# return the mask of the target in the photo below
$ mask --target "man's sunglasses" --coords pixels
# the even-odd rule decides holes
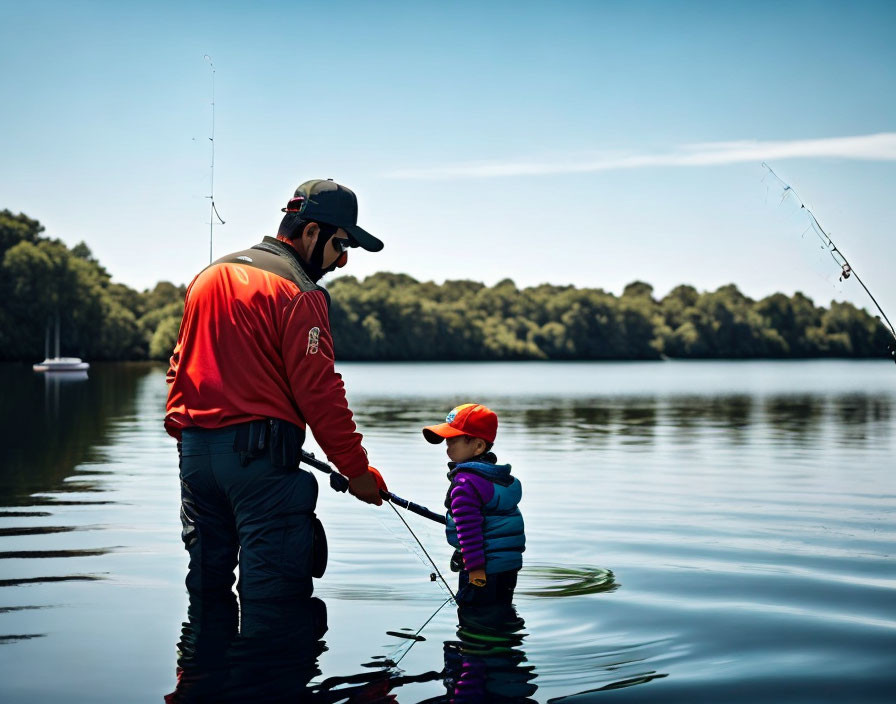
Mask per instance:
[[[340,254],[347,252],[349,248],[354,248],[360,246],[355,241],[349,238],[345,238],[333,237],[332,239],[334,247]]]

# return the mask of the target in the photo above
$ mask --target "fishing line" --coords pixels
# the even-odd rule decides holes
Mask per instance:
[[[446,590],[444,583],[439,579],[433,570],[429,559],[404,526],[393,518],[391,514],[378,511],[374,516],[380,526],[392,536],[402,547],[425,567],[430,578],[449,599],[450,595]]]
[[[423,555],[410,546],[412,551],[424,564],[429,563],[436,572],[430,574],[431,581],[436,581],[436,575],[441,581],[440,586],[447,590],[449,597],[445,600],[416,632],[411,643],[396,661],[394,655],[402,645],[398,646],[389,659],[391,666],[396,667],[418,641],[417,637],[423,630],[449,602],[457,603],[457,597],[443,576],[437,565],[413,530],[396,508],[395,503],[404,508],[436,522],[444,524],[444,518],[424,507],[402,498],[390,492],[381,490],[381,495],[413,538]],[[334,470],[329,464],[314,457],[313,453],[301,450],[299,461],[329,475],[331,488],[338,492],[347,492],[349,484],[348,479]],[[381,517],[377,516],[378,521],[392,532],[402,545],[409,547],[407,542],[401,539]]]
[[[456,601],[456,596],[450,587],[434,561],[417,536],[395,507],[393,501],[398,502],[400,506],[439,523],[443,523],[444,519],[428,509],[406,500],[390,492],[381,489],[380,493],[407,529],[425,556],[425,560],[416,553],[421,560],[430,564],[435,571],[430,576],[432,581],[436,581],[437,575],[450,595],[450,599]],[[336,472],[328,463],[318,459],[311,453],[301,449],[300,461],[316,469],[329,475],[331,488],[338,492],[346,492],[349,487],[349,480],[344,476]],[[399,540],[404,545],[404,541]]]
[[[842,252],[835,244],[828,233],[823,228],[812,211],[805,204],[793,188],[779,177],[767,163],[762,162],[762,166],[780,183],[784,193],[781,198],[782,203],[790,193],[800,205],[800,209],[806,212],[809,222],[809,227],[816,235],[822,244],[823,248],[829,252],[834,262],[840,269],[840,281],[844,281],[852,276],[857,280],[871,300],[885,322],[893,339],[888,346],[888,351],[896,362],[896,330],[876,300]]]
[[[446,605],[452,601],[451,597],[447,598],[413,635],[412,639],[408,646],[399,658],[396,660],[392,656],[388,659],[392,661],[392,667],[397,667],[403,658],[407,655],[410,650],[419,640],[418,636],[425,628]],[[393,656],[397,650],[393,652]]]
[[[410,533],[429,561],[435,571],[435,575],[439,577],[450,595],[452,599],[456,601],[456,596],[448,584],[438,567],[414,532],[392,503],[393,502],[388,502],[389,505]]]

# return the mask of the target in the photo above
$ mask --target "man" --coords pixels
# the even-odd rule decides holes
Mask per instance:
[[[309,596],[312,591],[311,575],[321,576],[327,544],[316,516],[317,482],[307,471],[296,469],[307,424],[327,456],[349,480],[349,491],[361,501],[381,505],[376,470],[370,467],[346,401],[342,377],[334,371],[334,353],[328,318],[329,293],[315,284],[323,275],[347,264],[348,248],[359,247],[372,252],[382,250],[383,242],[357,226],[357,201],[354,192],[330,180],[314,180],[301,184],[288,204],[276,239],[268,237],[252,248],[220,258],[195,277],[187,291],[184,314],[167,377],[169,385],[165,429],[179,441],[183,537],[190,559],[186,584],[192,595],[231,589],[238,560],[240,567],[239,590],[242,600]]]

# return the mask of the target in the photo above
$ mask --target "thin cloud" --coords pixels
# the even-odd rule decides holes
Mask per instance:
[[[869,135],[786,141],[742,141],[702,143],[682,146],[668,153],[613,155],[587,161],[544,162],[539,161],[491,162],[476,162],[420,168],[401,169],[386,173],[388,177],[400,179],[428,179],[437,180],[474,177],[485,178],[513,176],[570,174],[651,167],[686,167],[709,166],[794,158],[814,158],[829,157],[875,161],[896,161],[896,133],[889,132]]]

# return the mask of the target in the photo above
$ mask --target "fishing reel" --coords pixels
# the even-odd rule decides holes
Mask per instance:
[[[841,275],[839,281],[843,281],[849,278],[852,272],[850,265],[847,263],[842,264],[842,270]]]
[[[349,487],[349,482],[348,478],[333,471],[329,476],[329,482],[332,489],[338,492],[346,492]]]

